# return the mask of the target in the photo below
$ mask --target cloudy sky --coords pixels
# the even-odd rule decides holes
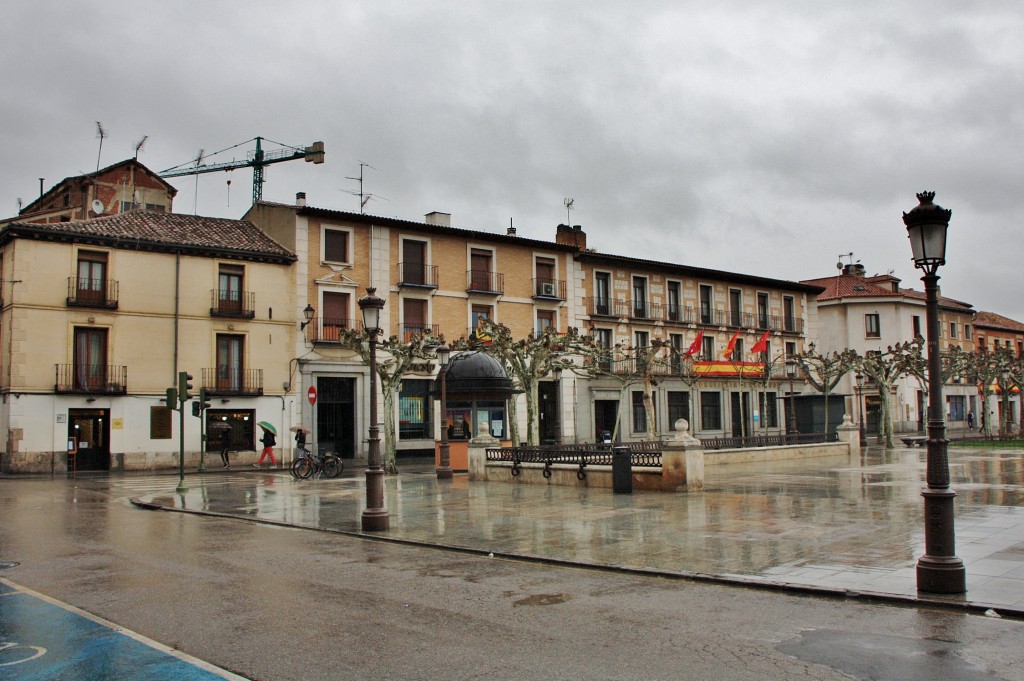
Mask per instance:
[[[8,3],[0,30],[1,134],[0,199],[5,217],[38,196],[39,186],[97,168],[96,120],[106,129],[101,166],[129,157],[140,138],[149,135],[139,159],[156,172],[260,136],[297,147],[324,140],[326,164],[290,162],[267,167],[264,199],[288,203],[304,190],[313,206],[358,212],[358,165],[364,161],[369,213],[417,221],[434,209],[451,213],[453,226],[503,233],[511,221],[523,236],[551,241],[557,224],[566,221],[565,197],[575,199],[571,217],[598,251],[795,280],[833,275],[840,253],[864,264],[869,274],[890,272],[920,289],[901,217],[922,190],[937,191],[936,202],[953,211],[947,266],[941,270],[943,294],[1024,321],[1021,281],[1024,164],[1024,5],[1017,0],[970,3],[949,0],[829,2],[547,1],[508,2],[180,1],[162,3],[78,0],[35,2]],[[179,191],[175,211],[240,218],[251,200],[251,170],[172,179]],[[243,145],[208,162],[243,158],[253,145]]]

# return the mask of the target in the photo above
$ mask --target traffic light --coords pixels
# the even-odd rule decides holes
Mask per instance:
[[[178,378],[179,378],[178,393],[179,400],[183,402],[192,399],[193,395],[191,391],[193,388],[192,382],[193,376],[184,371],[179,373]]]
[[[197,417],[201,417],[202,413],[202,408],[200,402],[192,402],[192,414]]]
[[[177,396],[177,392],[176,388],[172,387],[166,389],[166,395],[165,400],[167,407],[171,409],[175,409],[178,407]]]
[[[199,391],[199,402],[201,405],[201,410],[204,410],[210,408],[211,404],[209,400],[209,396],[206,388],[202,387]]]

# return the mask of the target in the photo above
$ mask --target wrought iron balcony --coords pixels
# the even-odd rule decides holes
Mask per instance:
[[[495,295],[504,294],[503,273],[478,270],[467,270],[467,292],[474,293],[483,293]]]
[[[584,303],[589,316],[622,318],[630,316],[630,303],[626,301],[608,298],[596,297],[598,298],[585,298]]]
[[[68,307],[84,307],[108,309],[118,309],[118,281],[112,280],[81,278],[72,275],[68,280],[68,294],[66,302]]]
[[[66,394],[84,394],[117,395],[126,394],[127,390],[126,382],[127,366],[111,366],[103,364],[56,364],[55,369],[56,376],[55,385],[55,392]]]
[[[202,385],[209,395],[258,396],[263,394],[262,375],[262,369],[245,369],[228,367],[202,368]]]
[[[362,331],[362,320],[334,318],[313,318],[305,330],[307,342],[316,343],[339,343],[343,332],[350,330]]]
[[[566,282],[563,280],[544,278],[535,278],[533,281],[534,298],[554,300],[566,300]]]
[[[211,316],[247,318],[251,319],[255,317],[255,294],[251,292],[217,289],[212,289],[211,294],[211,307],[210,312]]]
[[[694,310],[692,307],[670,304],[665,306],[665,320],[670,322],[685,323],[693,323],[694,317]]]
[[[408,343],[411,338],[417,334],[422,334],[426,336],[433,336],[436,338],[440,333],[440,327],[436,324],[402,324],[402,343]]]
[[[399,262],[399,286],[431,288],[437,288],[438,284],[438,266],[412,262]]]
[[[702,306],[700,310],[698,322],[703,325],[722,326],[726,326],[728,322],[726,312],[723,310],[714,310]]]

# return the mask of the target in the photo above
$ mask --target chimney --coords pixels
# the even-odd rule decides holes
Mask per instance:
[[[300,207],[304,207],[307,205],[306,196],[306,192],[298,192],[296,195],[296,205]]]
[[[516,236],[516,229],[514,226],[510,226],[507,230],[507,236]]]
[[[447,227],[451,226],[450,222],[451,215],[447,213],[435,211],[425,215],[425,223],[427,224]]]
[[[843,274],[856,276],[864,278],[866,272],[864,266],[858,262],[854,264],[849,264],[844,266],[843,270]]]
[[[580,250],[585,251],[587,247],[586,240],[586,234],[582,229],[580,225],[571,226],[564,224],[558,224],[556,231],[556,243],[566,245],[570,245],[574,246]]]

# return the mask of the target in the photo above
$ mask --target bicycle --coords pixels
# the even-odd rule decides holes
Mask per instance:
[[[335,478],[343,472],[343,461],[332,452],[325,452],[321,454],[312,454],[310,450],[301,449],[302,454],[292,463],[291,470],[292,475],[298,479],[307,479],[313,476]]]

